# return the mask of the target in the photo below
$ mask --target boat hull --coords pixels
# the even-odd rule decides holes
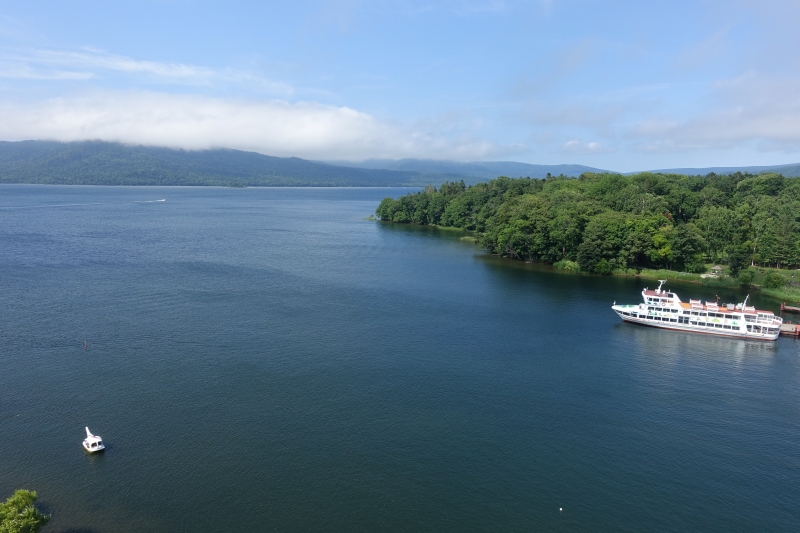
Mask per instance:
[[[762,341],[770,342],[778,339],[779,333],[770,335],[762,334],[754,334],[747,332],[728,330],[718,331],[707,327],[687,325],[672,323],[667,324],[648,319],[643,319],[629,316],[625,316],[619,311],[614,310],[624,322],[674,331],[678,331],[723,337]]]

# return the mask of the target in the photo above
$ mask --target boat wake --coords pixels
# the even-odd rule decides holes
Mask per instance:
[[[117,202],[97,202],[95,203],[82,203],[60,204],[47,204],[41,205],[19,206],[0,206],[0,210],[5,209],[9,210],[16,209],[34,209],[51,208],[76,207],[102,205],[123,205],[128,202],[121,203]],[[133,201],[130,203],[159,203],[166,202],[166,199],[159,199],[157,200],[151,200]]]

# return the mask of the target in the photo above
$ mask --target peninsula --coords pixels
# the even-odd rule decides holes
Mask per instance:
[[[709,263],[717,263],[741,284],[753,283],[753,277],[774,268],[779,272],[765,277],[764,286],[777,289],[789,286],[793,279],[787,269],[800,267],[800,180],[772,173],[693,176],[644,172],[628,176],[608,173],[585,173],[577,178],[559,176],[542,179],[500,177],[489,182],[468,186],[461,182],[450,182],[399,198],[384,198],[375,213],[382,221],[436,225],[476,231],[476,242],[492,253],[523,261],[541,261],[565,270],[602,274],[623,274],[644,269],[664,269],[696,275],[707,271]]]

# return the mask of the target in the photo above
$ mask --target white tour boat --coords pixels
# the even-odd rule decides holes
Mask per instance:
[[[775,316],[771,311],[756,310],[754,306],[747,306],[747,297],[743,303],[737,304],[718,305],[707,301],[703,304],[700,300],[691,300],[687,303],[682,302],[676,294],[662,289],[666,280],[661,280],[657,290],[643,289],[642,294],[644,303],[629,305],[619,305],[615,303],[612,308],[624,321],[656,327],[691,332],[758,340],[775,341],[779,336],[783,319]]]
[[[105,446],[100,436],[93,435],[90,431],[88,427],[85,428],[87,437],[83,442],[83,446],[88,452],[92,453],[104,450]]]

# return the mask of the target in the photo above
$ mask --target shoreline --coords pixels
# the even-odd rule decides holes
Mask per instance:
[[[630,277],[656,281],[663,279],[692,283],[709,287],[724,289],[743,290],[751,289],[757,291],[762,295],[778,302],[784,302],[790,305],[794,303],[800,304],[800,287],[790,286],[779,288],[765,288],[756,282],[744,287],[726,273],[720,277],[704,277],[700,274],[660,269],[642,269],[638,272],[633,268],[625,271],[617,270],[607,275],[615,277]],[[556,273],[589,276],[605,276],[600,274],[565,268],[541,261],[532,262],[519,260],[506,256],[488,253],[486,249],[479,246],[476,241],[476,231],[449,226],[443,226],[435,224],[424,224],[406,223],[405,225],[428,228],[454,233],[462,233],[460,241],[468,242],[495,257],[501,257],[520,264],[536,264],[549,267]],[[800,273],[800,270],[790,270],[751,266],[743,270],[748,270],[756,274],[760,271],[775,271],[783,273]],[[377,218],[371,218],[380,223],[391,224],[395,223]]]

